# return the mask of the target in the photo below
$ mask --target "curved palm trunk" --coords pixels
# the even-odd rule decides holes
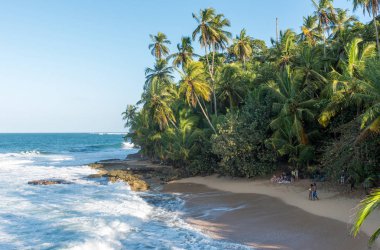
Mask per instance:
[[[215,46],[213,46],[212,59],[211,71],[210,73],[212,84],[213,99],[214,107],[214,112],[217,117],[217,102],[215,90],[215,83],[213,75],[214,77],[214,70],[215,54]]]
[[[376,41],[378,52],[379,57],[380,55],[380,51],[379,36],[377,24],[376,15],[377,14],[373,13],[373,21],[375,29]]]
[[[217,134],[216,130],[215,129],[210,120],[201,104],[199,98],[197,97],[199,96],[195,94],[195,96],[197,100],[197,102],[201,109],[203,114],[205,117],[210,126],[215,134]]]

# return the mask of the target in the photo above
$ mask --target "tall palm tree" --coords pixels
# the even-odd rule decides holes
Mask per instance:
[[[318,20],[318,25],[321,37],[322,37],[324,46],[324,58],[326,58],[326,34],[330,29],[333,23],[334,17],[335,19],[335,10],[332,3],[332,0],[320,0],[317,4],[316,0],[312,0],[313,5],[315,9],[314,13]]]
[[[198,41],[199,39],[200,46],[204,48],[206,61],[208,67],[208,71],[211,79],[212,85],[211,84],[214,104],[214,111],[217,116],[217,103],[215,91],[214,76],[214,71],[215,55],[216,51],[220,49],[224,49],[228,43],[228,40],[232,33],[224,30],[225,27],[229,27],[230,23],[228,19],[224,18],[224,15],[220,14],[216,14],[214,8],[207,8],[203,10],[200,10],[199,15],[191,14],[198,24],[198,25],[192,34],[192,39],[195,40],[197,36],[199,36]],[[211,64],[208,56],[208,52],[210,49],[212,52],[212,59]]]
[[[173,64],[176,68],[177,67],[181,66],[183,68],[188,62],[192,61],[193,57],[199,57],[199,55],[198,55],[193,52],[194,50],[191,44],[191,40],[190,37],[182,37],[181,39],[181,43],[177,43],[177,48],[178,52],[172,54],[167,58],[168,60],[173,59]]]
[[[236,38],[234,41],[233,50],[234,54],[238,57],[243,64],[243,67],[245,67],[246,60],[252,55],[251,40],[251,38],[250,37],[246,35],[246,30],[244,29],[242,29],[239,36],[236,36]]]
[[[160,32],[158,32],[157,35],[154,35],[150,34],[150,37],[153,43],[149,44],[149,49],[151,50],[151,54],[158,60],[160,60],[165,56],[169,54],[169,48],[166,46],[171,43],[167,38],[167,37],[164,33]]]
[[[206,80],[206,76],[201,62],[190,62],[184,69],[184,73],[181,73],[182,78],[179,83],[180,87],[179,89],[180,93],[185,95],[186,101],[190,106],[195,107],[199,106],[202,112],[208,123],[216,135],[216,131],[207,114],[204,107],[203,107],[200,98],[206,101],[210,101],[211,89],[209,85]]]
[[[358,234],[362,225],[369,215],[379,207],[380,203],[380,188],[376,189],[359,203],[357,212],[356,212],[354,220],[354,223],[351,230],[351,233],[355,236]],[[369,240],[369,244],[372,245],[377,239],[380,235],[380,226],[371,236]]]
[[[157,84],[161,84],[168,85],[171,83],[174,78],[172,74],[173,72],[173,68],[169,66],[166,60],[161,59],[156,61],[153,68],[146,68],[145,71],[145,75],[146,79],[144,87],[144,90],[152,88],[154,88],[153,93],[158,88]]]
[[[375,29],[376,41],[379,57],[380,55],[380,50],[379,35],[376,17],[377,17],[379,13],[380,1],[378,0],[353,0],[354,10],[356,10],[359,6],[362,7],[363,11],[363,15],[364,14],[367,12],[373,18],[373,22]]]

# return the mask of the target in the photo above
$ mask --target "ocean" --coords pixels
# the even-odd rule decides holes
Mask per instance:
[[[133,249],[247,249],[243,245],[214,240],[187,224],[183,218],[183,200],[177,195],[148,192],[139,193],[131,191],[128,185],[122,182],[110,183],[104,178],[94,179],[85,178],[89,175],[97,172],[86,165],[99,160],[112,159],[124,159],[127,155],[138,151],[132,144],[124,141],[121,133],[80,133],[76,134],[0,134],[0,250],[25,249],[69,249],[88,250]],[[29,185],[28,181],[40,179],[62,179],[73,184],[49,185]]]

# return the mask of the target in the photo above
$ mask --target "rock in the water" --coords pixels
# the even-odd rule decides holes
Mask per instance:
[[[107,173],[108,178],[111,182],[115,182],[120,180],[123,181],[127,182],[133,191],[145,191],[149,189],[149,185],[143,180],[137,176],[132,174],[127,171],[121,170],[112,170]]]
[[[47,185],[64,184],[71,184],[73,183],[64,180],[58,179],[44,179],[42,180],[37,180],[29,181],[28,184],[33,185]]]
[[[98,163],[93,163],[88,165],[91,166],[89,167],[96,169],[102,168],[104,166],[102,164]]]

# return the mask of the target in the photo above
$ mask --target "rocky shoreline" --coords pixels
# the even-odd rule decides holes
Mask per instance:
[[[170,166],[155,164],[148,160],[133,156],[124,160],[116,159],[104,160],[89,164],[90,167],[97,170],[97,174],[88,175],[88,178],[101,178],[106,177],[110,182],[122,181],[127,182],[133,191],[139,191],[156,190],[160,189],[162,185],[170,181],[178,179],[181,176],[178,170]]]

